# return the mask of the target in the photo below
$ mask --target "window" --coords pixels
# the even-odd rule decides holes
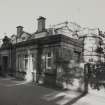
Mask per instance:
[[[27,60],[27,55],[18,55],[18,71],[21,71],[19,72],[26,70],[27,68],[28,58]]]
[[[33,70],[37,69],[36,68],[36,65],[35,54],[32,54],[32,58],[33,66]]]
[[[27,38],[23,37],[22,36],[22,40],[25,40]]]
[[[25,70],[27,70],[28,64],[28,55],[25,55],[24,58],[24,62],[25,66],[24,64],[25,68],[24,66]]]
[[[50,57],[48,60],[47,58],[47,66],[50,67],[51,67],[51,61],[52,61]]]
[[[18,71],[21,71],[22,69],[22,62],[21,55],[18,55]]]
[[[52,65],[52,56],[53,58],[52,53],[50,50],[47,54],[46,59],[46,67],[47,69],[51,69]]]
[[[51,57],[51,52],[48,52],[48,57]]]
[[[80,52],[75,51],[74,54],[74,56],[75,62],[79,62],[80,60]]]

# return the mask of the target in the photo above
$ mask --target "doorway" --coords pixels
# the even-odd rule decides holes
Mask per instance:
[[[7,74],[8,72],[8,56],[3,56],[2,59],[2,67],[3,73]]]

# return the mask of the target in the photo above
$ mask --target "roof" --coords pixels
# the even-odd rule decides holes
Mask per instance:
[[[63,42],[65,43],[74,45],[79,47],[83,47],[83,45],[81,41],[71,38],[61,34],[57,34],[59,35],[53,35],[40,38],[33,39],[22,42],[20,42],[16,44],[15,43],[15,47],[22,47],[32,45],[46,45],[47,44],[48,45],[53,44],[57,44]]]
[[[22,31],[20,35],[15,37],[19,38],[22,34],[26,33],[28,36],[33,36],[31,34],[25,31]]]

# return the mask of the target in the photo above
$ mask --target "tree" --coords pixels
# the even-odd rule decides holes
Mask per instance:
[[[73,83],[74,81],[74,79],[78,79],[79,80],[79,84],[83,83],[83,80],[82,82],[81,78],[84,79],[82,78],[83,74],[83,68],[80,67],[80,63],[79,62],[77,63],[73,60],[65,60],[64,58],[62,58],[60,59],[59,60],[57,63],[57,65],[59,65],[62,69],[62,74],[59,78],[59,82],[60,81],[63,83],[65,83],[65,88],[68,89],[68,85],[70,84],[71,85],[75,84]],[[80,91],[81,86],[79,86],[78,88]]]

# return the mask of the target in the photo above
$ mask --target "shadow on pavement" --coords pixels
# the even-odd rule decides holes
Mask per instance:
[[[82,94],[72,99],[72,100],[65,104],[66,105],[71,105],[75,103],[80,99],[86,95],[87,94],[82,93]]]
[[[7,84],[8,86],[10,80],[1,80],[0,83],[3,83],[4,86],[4,84],[7,86],[5,87],[0,86],[0,105],[71,105],[76,102],[85,95],[85,94],[78,92],[70,90],[64,90],[57,88],[52,87],[52,88],[48,86],[38,85],[34,84],[34,86],[32,82],[19,85],[14,85],[14,83],[11,83],[11,84],[12,85],[8,87]],[[5,81],[5,84],[4,82]]]
[[[56,103],[58,105],[71,105],[75,103],[80,99],[86,95],[85,93],[82,93],[75,91],[68,90],[66,91],[53,92],[46,95],[44,95],[44,100],[49,101],[47,102]]]

